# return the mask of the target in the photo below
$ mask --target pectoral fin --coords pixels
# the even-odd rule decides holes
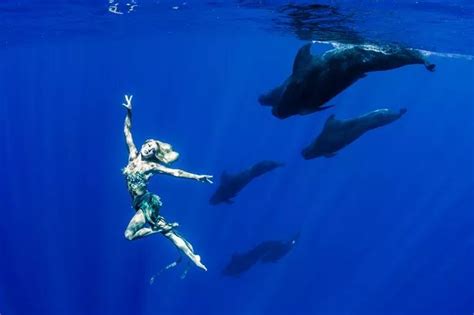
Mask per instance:
[[[322,106],[317,108],[317,111],[320,111],[334,107],[336,105],[328,105],[326,106]]]

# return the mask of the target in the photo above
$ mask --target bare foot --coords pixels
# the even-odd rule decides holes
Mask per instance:
[[[195,255],[195,259],[194,261],[195,265],[204,270],[205,271],[207,271],[207,269],[205,265],[201,263],[201,257],[199,255]]]

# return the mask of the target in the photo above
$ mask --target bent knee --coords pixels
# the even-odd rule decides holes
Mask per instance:
[[[130,241],[134,239],[134,234],[133,232],[129,230],[125,230],[124,235],[127,240],[131,240]]]

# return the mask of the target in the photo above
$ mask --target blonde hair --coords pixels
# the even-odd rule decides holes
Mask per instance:
[[[157,146],[158,149],[155,151],[154,158],[161,163],[168,164],[170,163],[165,159],[165,155],[169,153],[170,152],[164,152],[163,147],[163,145],[168,146],[171,148],[171,145],[167,143],[154,139],[149,139],[145,140],[144,144],[151,142],[154,142]]]

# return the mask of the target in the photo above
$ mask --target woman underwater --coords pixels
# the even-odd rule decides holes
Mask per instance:
[[[144,237],[156,233],[160,233],[167,238],[197,266],[207,271],[207,268],[201,262],[200,256],[195,254],[192,245],[183,238],[174,229],[179,225],[176,223],[169,223],[158,213],[162,205],[159,196],[148,191],[147,186],[149,179],[155,174],[164,174],[184,178],[194,179],[201,182],[212,183],[212,176],[208,175],[198,175],[186,172],[182,170],[169,168],[163,165],[169,165],[178,159],[179,154],[175,152],[170,144],[152,139],[146,140],[139,152],[134,144],[131,132],[131,126],[132,96],[125,95],[125,102],[123,105],[127,110],[124,126],[124,132],[129,154],[128,164],[122,171],[126,178],[128,189],[131,195],[134,208],[136,212],[125,231],[125,236],[128,240],[132,240]]]

